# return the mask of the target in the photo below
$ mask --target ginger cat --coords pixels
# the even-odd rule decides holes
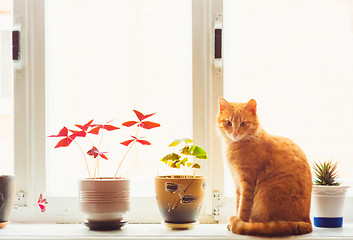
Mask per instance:
[[[236,216],[231,216],[228,229],[237,234],[247,235],[268,236],[298,235],[312,232],[312,225],[309,217],[311,197],[312,183],[310,167],[303,151],[292,141],[283,137],[270,135],[261,128],[257,115],[257,103],[253,99],[246,103],[229,103],[223,98],[219,98],[219,111],[217,123],[219,130],[225,141],[227,161],[233,177],[236,189]]]

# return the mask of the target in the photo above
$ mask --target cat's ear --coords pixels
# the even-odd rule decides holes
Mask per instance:
[[[257,111],[257,104],[255,100],[253,99],[252,99],[246,104],[245,109],[249,110],[251,113],[255,115]]]
[[[228,102],[222,97],[220,97],[218,101],[219,105],[219,112],[221,113],[225,110],[230,108],[230,106]]]

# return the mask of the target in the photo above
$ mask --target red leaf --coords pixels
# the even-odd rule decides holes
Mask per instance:
[[[142,122],[138,125],[141,126],[143,128],[148,129],[157,128],[155,127],[160,127],[160,124],[148,121],[143,121],[145,122]]]
[[[117,127],[116,127],[112,125],[104,125],[103,128],[108,131],[111,131],[116,130],[121,128]]]
[[[84,131],[85,131],[90,127],[92,122],[94,121],[92,120],[90,121],[84,125],[83,126],[81,125],[74,125],[77,127]]]
[[[70,145],[73,140],[74,139],[71,139],[68,137],[65,138],[59,141],[55,147],[56,148],[62,147],[66,147]]]
[[[68,136],[69,139],[73,141],[76,137],[73,133],[72,135]]]
[[[143,120],[145,116],[140,112],[136,110],[133,110],[140,121],[142,121]]]
[[[133,121],[127,121],[128,122],[124,122],[122,125],[126,127],[129,127],[134,125],[139,122]]]
[[[44,205],[48,204],[47,200],[44,198],[43,197],[41,193],[37,202],[39,207],[40,207],[42,213],[43,211],[43,214],[46,210],[46,206]]]
[[[57,135],[51,135],[48,137],[67,137],[68,135],[68,129],[65,127],[63,127]]]
[[[131,136],[132,138],[138,142],[143,145],[151,145],[151,143],[145,140],[141,140],[135,137],[136,136]]]
[[[138,142],[143,145],[151,145],[151,143],[145,140],[135,140]]]
[[[131,144],[134,140],[129,140],[125,141],[120,143],[121,144],[127,146]]]
[[[136,110],[133,110],[140,121],[142,121],[147,118],[153,116],[155,114],[157,113],[155,113],[145,115],[140,112]]]
[[[94,156],[95,159],[98,155],[97,151],[99,150],[94,146],[93,145],[92,149],[90,149],[87,153],[88,155],[93,156]]]
[[[85,131],[90,127],[92,122],[94,121],[92,120],[90,121],[83,126]]]
[[[91,127],[102,127],[104,125],[102,124],[92,124]]]
[[[108,160],[108,158],[103,154],[101,153],[98,155],[104,159]]]
[[[85,137],[86,136],[86,132],[84,131],[82,131],[70,130],[73,134],[69,136],[74,138],[79,137]]]
[[[99,126],[96,127],[92,129],[87,133],[89,133],[97,135],[99,134],[99,131],[101,127]]]
[[[148,114],[144,116],[143,120],[156,114],[157,113],[151,113],[153,114]]]
[[[108,160],[108,159],[104,154],[108,152],[100,152],[94,145],[91,150],[90,148],[90,150],[86,153],[89,155],[94,157],[95,159],[98,155],[105,159]]]

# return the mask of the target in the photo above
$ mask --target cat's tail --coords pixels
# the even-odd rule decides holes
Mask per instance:
[[[307,222],[279,221],[267,222],[261,223],[263,222],[245,222],[234,216],[232,216],[230,220],[231,223],[228,226],[228,230],[230,230],[234,233],[242,235],[265,236],[280,236],[299,235],[308,233],[312,232],[312,227],[311,222]]]

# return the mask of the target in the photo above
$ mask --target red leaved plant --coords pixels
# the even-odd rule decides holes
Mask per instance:
[[[103,130],[110,131],[114,131],[120,129],[120,128],[110,124],[111,120],[105,124],[93,124],[93,119],[87,123],[83,125],[76,124],[77,129],[69,129],[65,126],[61,129],[57,135],[51,135],[48,137],[61,137],[62,139],[56,144],[55,148],[64,147],[68,147],[72,142],[76,143],[84,157],[85,162],[88,174],[90,179],[95,178],[99,178],[99,159],[101,158],[107,160],[109,158],[105,155],[109,152],[103,152],[98,149],[100,149],[103,137]],[[127,155],[136,142],[145,145],[151,145],[151,143],[147,141],[137,137],[140,128],[149,129],[160,127],[160,124],[144,120],[154,115],[156,113],[145,115],[135,109],[134,111],[139,121],[128,121],[121,124],[126,127],[131,127],[135,125],[137,126],[137,130],[135,135],[130,137],[131,139],[121,142],[121,144],[127,147],[130,146],[125,154],[119,163],[118,167],[115,173],[114,178],[118,175],[120,169]],[[76,138],[87,138],[92,146],[92,148],[85,153]],[[97,135],[101,134],[99,143],[98,148],[93,144],[89,137],[89,134]],[[92,176],[91,172],[88,166],[86,155],[92,156],[94,163],[94,171]]]

